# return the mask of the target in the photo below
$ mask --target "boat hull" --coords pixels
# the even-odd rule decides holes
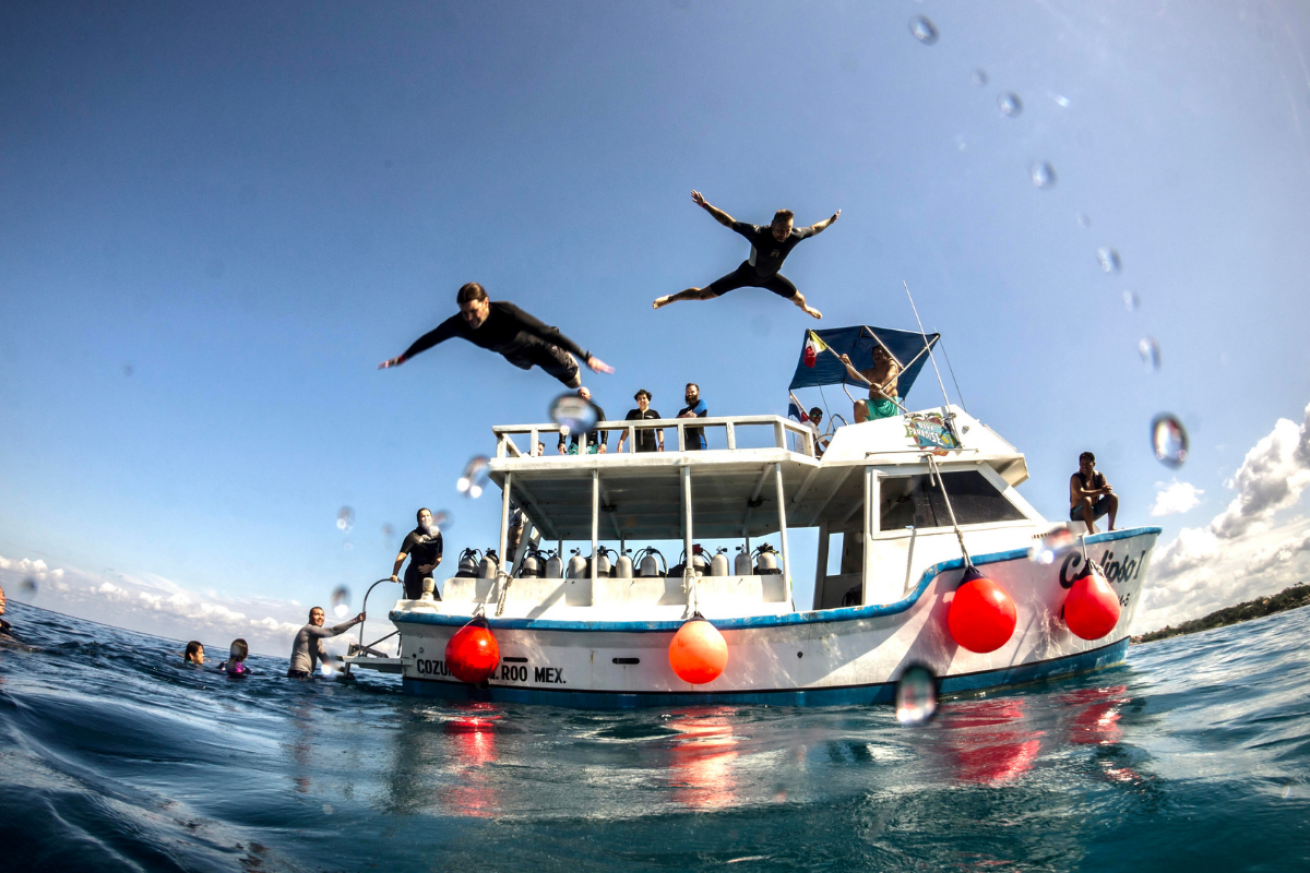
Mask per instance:
[[[895,683],[910,664],[923,664],[939,677],[942,694],[959,693],[1004,687],[1100,669],[1124,660],[1128,635],[1159,528],[1141,528],[1087,537],[1087,556],[1102,566],[1121,603],[1120,621],[1100,640],[1085,641],[1070,633],[1060,616],[1068,585],[1084,561],[1077,551],[1048,566],[1032,562],[1022,550],[975,556],[974,565],[1004,588],[1016,603],[1019,621],[1011,640],[994,653],[978,654],[959,648],[947,630],[946,614],[964,568],[961,561],[946,561],[929,568],[906,598],[893,604],[713,620],[729,644],[729,666],[714,682],[694,686],[679,679],[668,664],[667,648],[680,623],[665,621],[556,621],[537,619],[489,619],[502,655],[496,674],[480,687],[459,682],[445,668],[445,643],[470,617],[408,610],[392,611],[391,620],[401,629],[401,662],[406,693],[457,700],[501,701],[602,709],[734,704],[811,706],[893,702]]]

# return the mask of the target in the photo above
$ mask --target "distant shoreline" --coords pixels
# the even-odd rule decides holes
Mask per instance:
[[[1300,607],[1310,605],[1310,583],[1302,583],[1285,589],[1276,595],[1256,599],[1218,610],[1200,618],[1182,623],[1177,627],[1167,626],[1163,629],[1130,638],[1132,644],[1144,643],[1226,626]]]

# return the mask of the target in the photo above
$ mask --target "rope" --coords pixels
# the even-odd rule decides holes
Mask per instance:
[[[939,338],[938,344],[942,346],[943,352],[948,364],[948,368],[952,376],[953,382],[957,391],[957,396],[961,399],[961,404],[965,411],[968,412],[967,407],[951,364],[949,355],[944,345],[944,340]]]
[[[945,402],[949,407],[949,398],[944,387],[944,383],[941,378],[939,369],[936,364],[935,357],[933,353],[915,305],[911,294],[908,288],[908,283],[903,280],[903,284],[910,302],[922,335],[936,374],[943,396]]]
[[[951,523],[960,545],[966,567],[973,568],[972,561],[964,542],[963,533],[958,524],[938,466],[935,457],[930,453],[925,455],[928,461],[931,473],[936,478],[937,484],[941,491],[951,519]]]

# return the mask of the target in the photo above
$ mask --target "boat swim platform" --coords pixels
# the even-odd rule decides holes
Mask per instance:
[[[696,539],[759,537],[787,528],[826,526],[833,531],[859,525],[866,487],[860,471],[871,466],[927,470],[926,449],[915,435],[923,421],[940,420],[941,408],[838,428],[821,458],[815,458],[813,430],[779,415],[601,422],[596,429],[610,431],[611,448],[617,445],[615,435],[627,431],[627,442],[622,453],[530,456],[514,440],[526,436],[530,447],[560,432],[551,424],[495,426],[496,456],[489,461],[489,478],[524,512],[545,540],[567,541],[602,539],[673,540],[684,539],[684,496],[692,507]],[[947,471],[988,465],[1013,487],[1029,478],[1024,456],[991,429],[954,407],[950,407],[962,445],[951,451],[935,451],[938,466]],[[665,429],[665,452],[634,452],[636,431]],[[687,428],[703,428],[715,448],[685,452]],[[742,446],[747,430],[764,431],[764,445]]]

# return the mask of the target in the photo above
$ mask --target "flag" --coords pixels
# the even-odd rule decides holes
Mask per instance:
[[[808,416],[805,412],[800,402],[794,395],[794,393],[789,392],[789,403],[787,415],[801,423],[805,423],[810,420]]]
[[[810,330],[807,333],[807,338],[803,354],[803,361],[806,366],[810,368],[814,368],[816,364],[819,352],[828,351],[828,346],[820,339],[814,331]]]

